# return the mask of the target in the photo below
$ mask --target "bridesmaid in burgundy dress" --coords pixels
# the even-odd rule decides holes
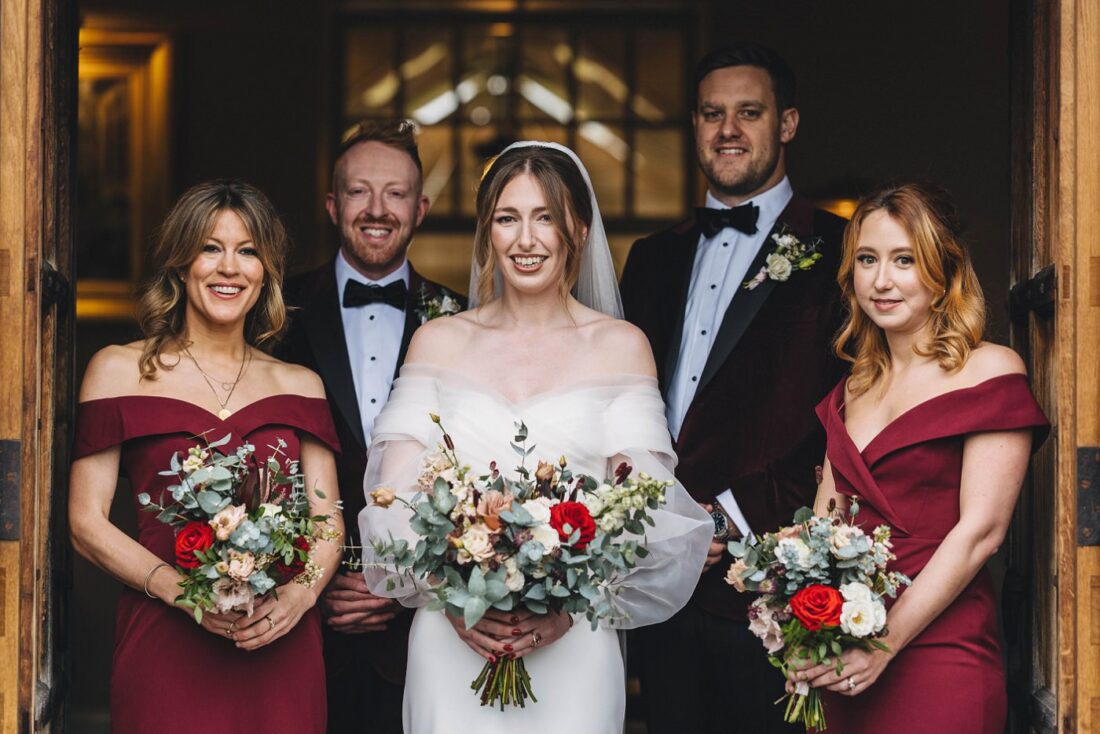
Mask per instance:
[[[138,539],[127,536],[107,519],[119,474],[128,477],[135,498],[143,491],[156,498],[171,481],[159,475],[174,452],[186,452],[202,433],[211,441],[230,435],[225,451],[249,442],[256,447],[255,460],[264,461],[281,438],[288,457],[300,458],[307,488],[323,488],[325,497],[309,492],[312,511],[328,515],[342,532],[333,454],[339,448],[320,378],[303,368],[282,363],[259,351],[281,335],[286,318],[281,291],[287,237],[270,202],[258,190],[237,181],[219,181],[195,186],[181,197],[164,223],[155,253],[158,269],[137,305],[145,340],[104,349],[89,364],[81,390],[69,503],[72,540],[80,553],[126,585],[117,612],[111,692],[112,730],[118,734],[264,731],[294,734],[325,731],[325,684],[316,598],[340,563],[340,540],[316,542],[312,558],[325,572],[311,588],[291,581],[257,602],[253,615],[205,613],[199,627],[188,610],[174,604],[182,577],[174,570],[174,532],[151,513],[138,511]]]
[[[846,650],[840,676],[827,664],[790,674],[824,689],[828,734],[871,733],[1002,734],[1005,725],[1006,699],[993,591],[985,563],[996,552],[1008,527],[1033,445],[1045,438],[1047,421],[1030,392],[1022,360],[1010,349],[981,341],[985,308],[980,286],[960,241],[954,207],[944,193],[928,185],[910,184],[882,189],[861,202],[846,231],[839,280],[852,314],[837,339],[837,353],[852,363],[851,372],[816,409],[828,433],[825,469],[815,508],[824,515],[831,500],[846,509],[852,497],[859,498],[858,523],[866,529],[885,523],[893,528],[894,567],[915,579],[889,609],[886,642],[892,653]]]

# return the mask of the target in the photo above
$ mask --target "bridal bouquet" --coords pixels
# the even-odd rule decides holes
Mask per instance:
[[[526,447],[527,427],[520,422],[512,447],[521,459],[513,477],[504,476],[493,461],[485,474],[476,475],[460,461],[451,438],[445,431],[442,445],[424,457],[416,495],[408,502],[397,497],[393,489],[382,487],[370,492],[374,504],[388,508],[396,499],[412,509],[411,527],[418,539],[414,546],[404,539],[375,540],[373,550],[403,577],[424,583],[433,598],[427,608],[463,618],[467,630],[477,624],[489,608],[506,611],[524,608],[538,614],[557,612],[586,615],[594,630],[600,621],[626,618],[616,604],[616,583],[646,554],[645,526],[655,524],[649,513],[665,503],[665,489],[673,484],[641,473],[632,478],[630,465],[620,463],[613,478],[603,481],[570,472],[564,455],[555,465],[540,461],[533,472],[523,465],[536,446]],[[482,705],[524,706],[528,697],[537,702],[523,659],[501,658],[485,664],[470,687],[480,695]],[[442,427],[438,415],[430,418]]]
[[[739,590],[763,592],[748,608],[750,630],[762,640],[772,664],[786,674],[792,661],[820,664],[833,659],[838,677],[844,668],[839,655],[848,647],[889,650],[879,639],[887,634],[884,596],[895,597],[900,586],[911,582],[905,575],[886,568],[895,557],[891,550],[889,526],[878,526],[870,536],[853,524],[860,507],[853,498],[847,522],[830,506],[830,517],[815,516],[807,507],[797,511],[793,525],[756,538],[757,543],[731,542],[728,547],[735,559],[724,580]],[[827,724],[819,691],[799,682],[794,694],[788,697],[785,720],[789,723],[803,722],[807,729],[825,730]]]
[[[291,580],[310,587],[324,572],[310,558],[310,551],[317,539],[330,540],[337,536],[326,515],[311,515],[309,501],[297,460],[278,461],[286,445],[280,438],[274,455],[257,467],[252,459],[256,447],[247,443],[228,454],[217,451],[231,439],[227,434],[221,441],[193,446],[181,460],[178,452],[172,455],[169,469],[159,474],[179,479],[165,490],[172,500],[166,503],[164,495],[155,503],[147,492],[137,497],[144,510],[158,513],[157,519],[175,528],[175,566],[184,577],[176,603],[193,609],[195,620],[201,622],[203,611],[244,611],[251,616],[256,598]],[[319,497],[324,498],[322,491],[314,489]]]

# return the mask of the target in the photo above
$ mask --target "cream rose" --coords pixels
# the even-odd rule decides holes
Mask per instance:
[[[811,566],[810,559],[811,551],[808,545],[800,538],[784,538],[777,543],[776,550],[776,557],[787,567],[795,567],[799,570],[809,570]]]
[[[242,505],[230,505],[216,514],[209,522],[215,532],[216,537],[220,541],[224,541],[228,540],[230,536],[247,516],[246,508]]]
[[[481,562],[492,558],[494,551],[491,537],[488,528],[480,524],[476,524],[469,527],[461,536],[462,547],[475,561]]]
[[[774,280],[781,281],[787,281],[792,271],[792,264],[785,256],[773,253],[767,256],[766,265],[769,277]]]
[[[839,587],[839,590],[845,601],[861,601],[870,602],[874,601],[874,597],[869,587],[865,584],[861,582],[850,582]]]
[[[746,586],[742,574],[749,568],[742,559],[738,559],[732,563],[727,571],[725,578],[726,583],[734,587],[738,592],[746,592]]]
[[[228,566],[228,576],[236,581],[241,582],[247,581],[249,577],[253,572],[255,568],[255,558],[251,552],[239,553],[235,551],[230,551],[230,558]]]
[[[504,563],[504,567],[506,572],[505,587],[512,592],[518,592],[522,589],[525,583],[525,578],[522,572],[518,568],[516,561],[512,558],[508,558]]]

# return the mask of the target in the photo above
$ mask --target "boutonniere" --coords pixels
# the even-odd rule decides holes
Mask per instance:
[[[439,317],[459,313],[462,309],[460,303],[447,291],[443,289],[442,294],[429,298],[426,290],[422,285],[420,293],[420,305],[415,311],[422,324]]]
[[[818,250],[822,242],[820,237],[814,239],[808,244],[801,241],[792,233],[786,225],[782,225],[779,232],[770,236],[776,247],[767,255],[765,265],[750,279],[743,283],[743,289],[752,290],[768,279],[785,282],[795,270],[809,270],[821,259],[822,253]]]

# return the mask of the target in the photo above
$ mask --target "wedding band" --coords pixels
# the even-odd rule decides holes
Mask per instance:
[[[275,622],[269,617],[271,616],[265,616],[265,619],[268,621],[269,625],[269,632],[273,631],[275,628]]]
[[[225,629],[225,635],[230,638],[232,638],[234,631],[232,625]]]
[[[847,680],[847,688],[849,691],[853,690],[856,686],[855,682],[850,675]]]
[[[531,636],[532,634],[532,641],[533,647],[538,647],[542,639],[540,634],[536,631],[532,631]]]

